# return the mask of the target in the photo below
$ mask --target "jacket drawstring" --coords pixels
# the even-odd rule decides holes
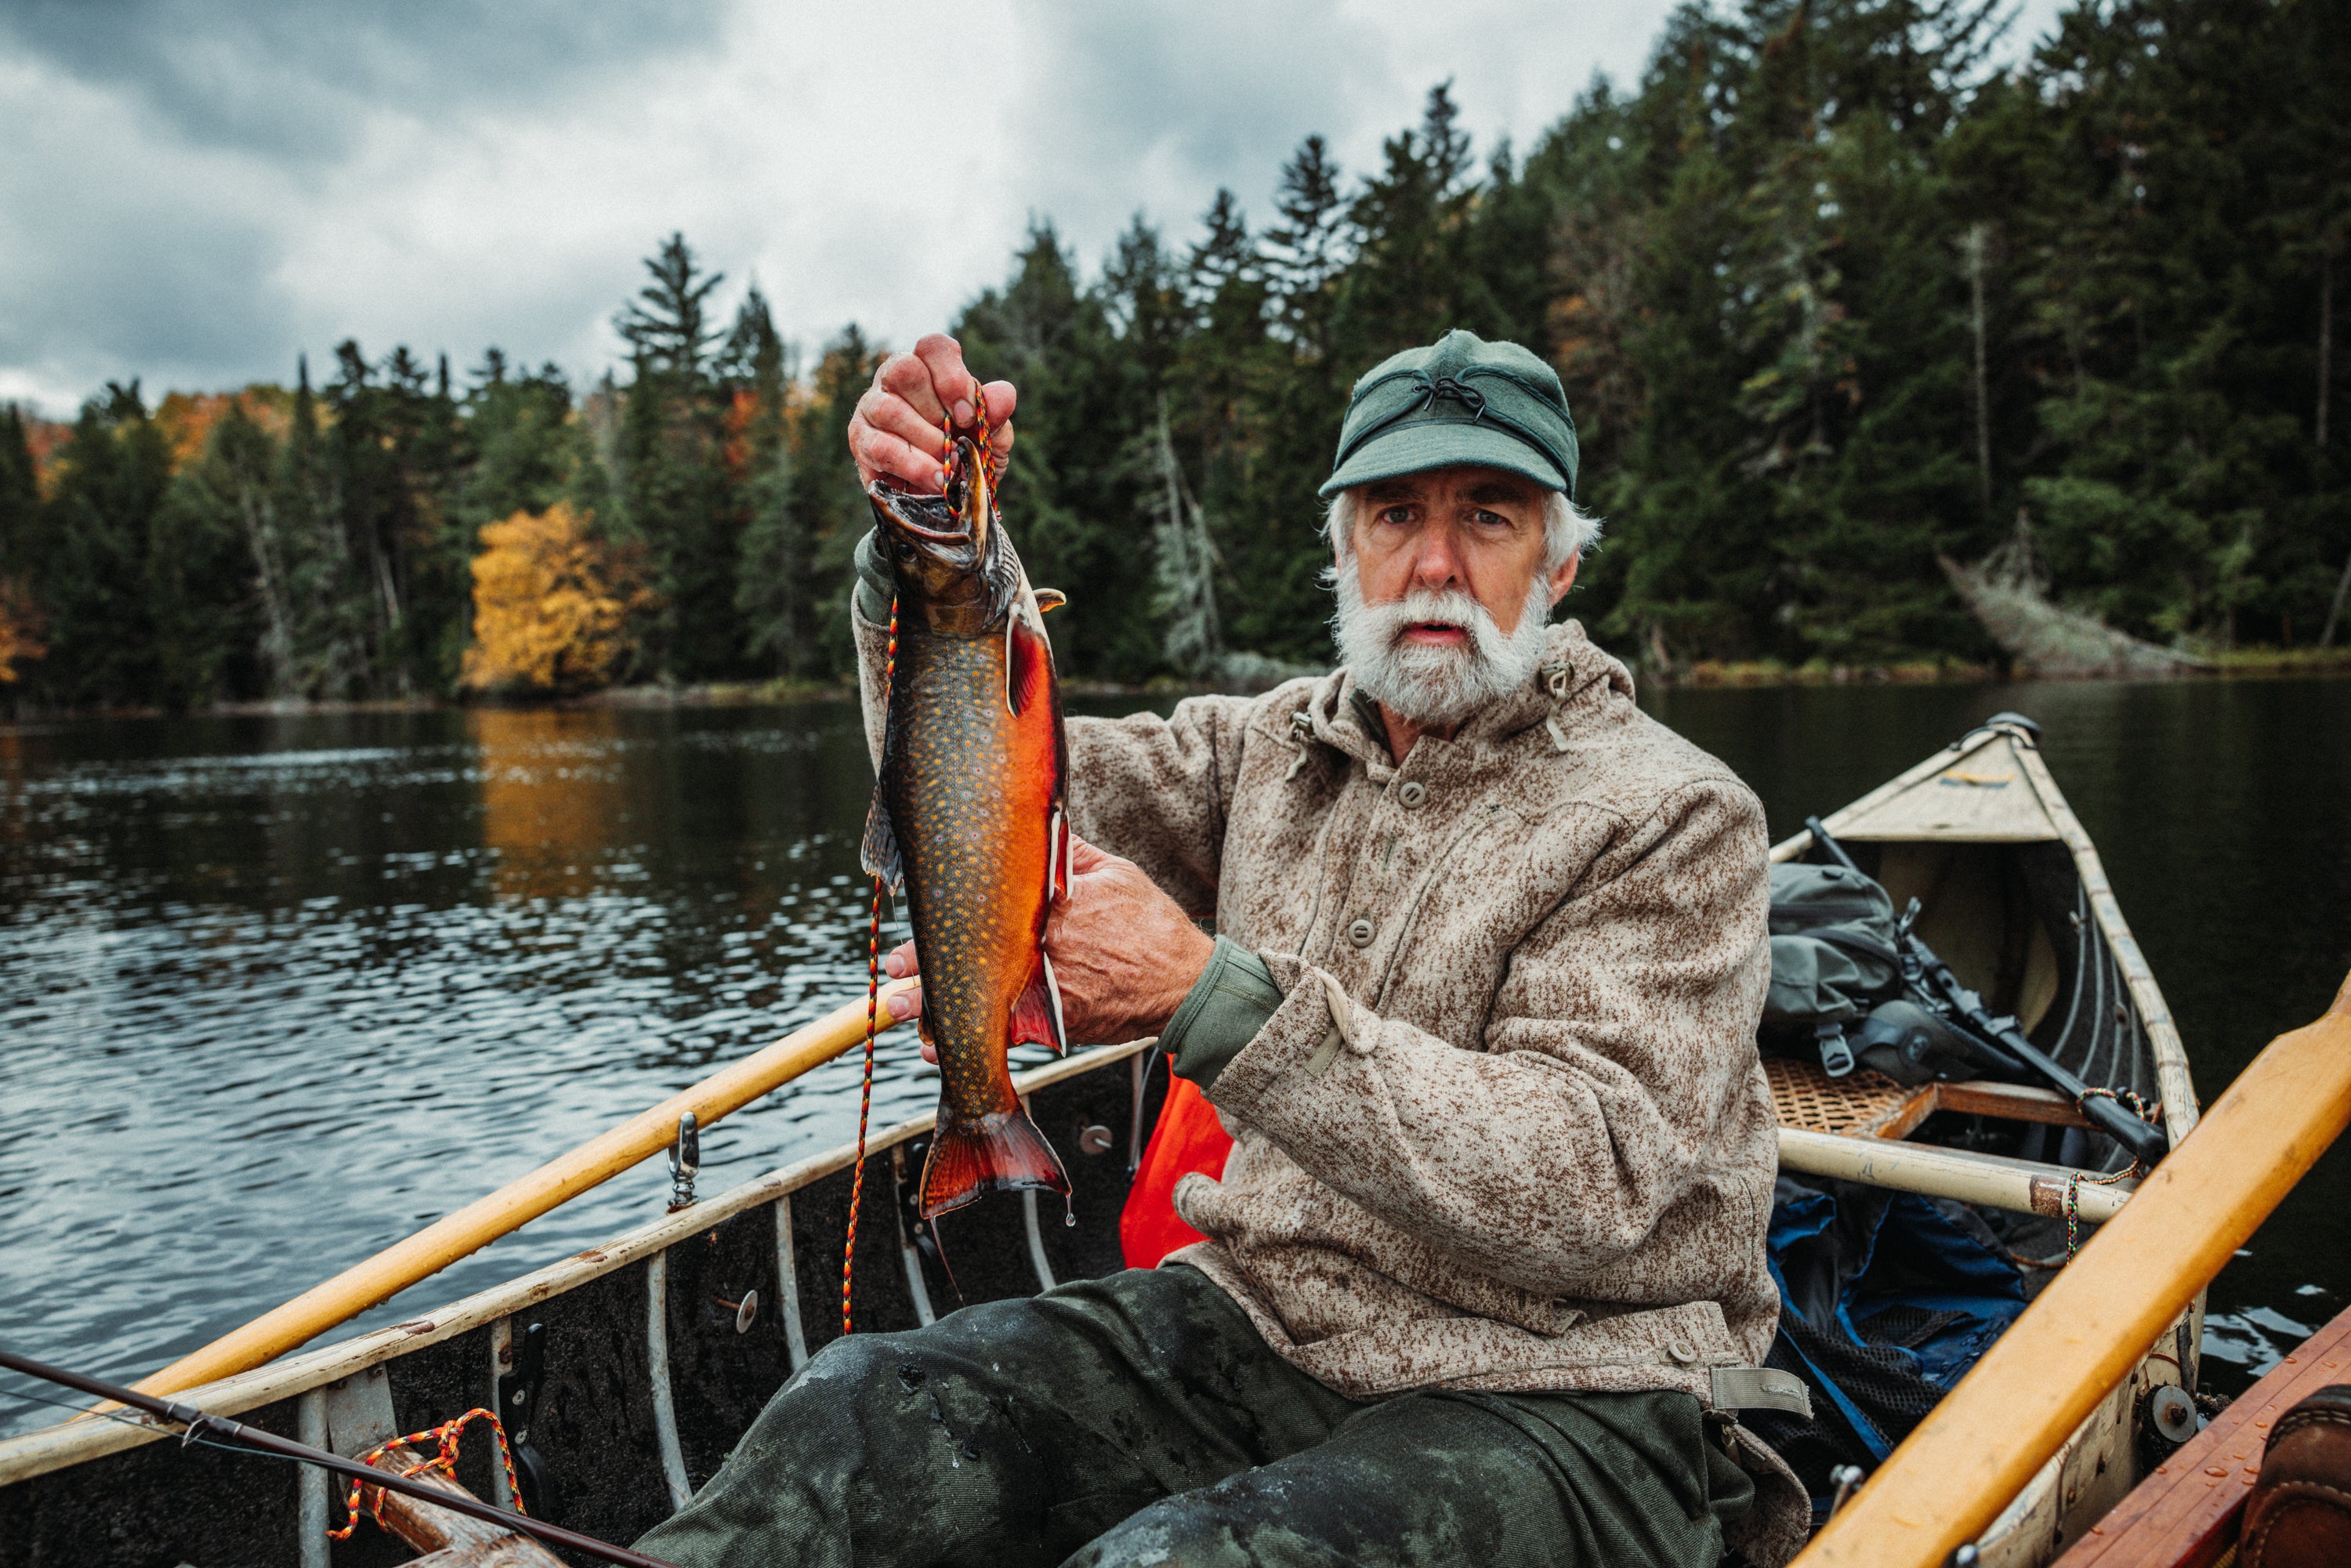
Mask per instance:
[[[1293,780],[1311,757],[1313,739],[1311,713],[1306,709],[1299,709],[1290,716],[1290,727],[1297,753],[1284,776],[1284,783]]]
[[[1571,664],[1562,663],[1544,665],[1541,672],[1552,704],[1545,720],[1545,727],[1557,752],[1564,753],[1570,749],[1570,744],[1560,721],[1560,716],[1570,693]]]

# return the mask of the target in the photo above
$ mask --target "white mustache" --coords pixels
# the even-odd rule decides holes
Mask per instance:
[[[1366,605],[1352,561],[1337,572],[1339,606],[1333,625],[1341,657],[1361,691],[1416,723],[1450,726],[1528,680],[1542,656],[1550,604],[1546,582],[1533,581],[1516,631],[1505,634],[1484,605],[1464,590],[1416,590],[1395,601]],[[1415,626],[1448,625],[1468,634],[1469,645],[1455,647],[1412,643],[1405,636]]]

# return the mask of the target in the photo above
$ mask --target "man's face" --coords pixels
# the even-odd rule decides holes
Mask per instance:
[[[1488,467],[1458,465],[1368,485],[1353,494],[1353,521],[1337,562],[1338,614],[1333,625],[1342,658],[1362,691],[1415,724],[1449,728],[1531,677],[1542,654],[1548,610],[1573,580],[1573,559],[1545,573],[1544,506],[1548,492],[1517,475]]]
[[[1504,636],[1516,632],[1543,564],[1545,490],[1520,476],[1492,467],[1454,466],[1375,482],[1359,492],[1353,542],[1358,583],[1365,604],[1392,603],[1416,592],[1466,592],[1482,605]],[[1404,632],[1405,643],[1431,649],[1468,647],[1470,635],[1458,625],[1433,622],[1411,625]],[[1575,562],[1571,559],[1547,588],[1553,603],[1573,580]]]

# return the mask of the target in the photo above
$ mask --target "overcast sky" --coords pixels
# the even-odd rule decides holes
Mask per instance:
[[[610,317],[641,281],[639,260],[674,228],[727,277],[727,308],[756,276],[788,336],[812,349],[851,319],[892,344],[941,325],[980,287],[1001,278],[1032,214],[1053,219],[1089,272],[1137,209],[1184,241],[1220,183],[1261,224],[1280,167],[1306,133],[1326,134],[1351,172],[1373,163],[1382,137],[1416,120],[1428,86],[1449,77],[1482,153],[1502,134],[1526,145],[1600,72],[1635,78],[1669,0],[1384,4],[1370,0],[762,4],[697,0],[405,0],[386,6],[281,0],[0,0],[0,394],[59,418],[110,379],[142,378],[150,393],[290,380],[298,350],[319,363],[348,336],[378,358],[399,342],[470,368],[488,345],[591,379],[615,357]],[[2026,0],[2019,39],[2046,25],[2055,0]]]

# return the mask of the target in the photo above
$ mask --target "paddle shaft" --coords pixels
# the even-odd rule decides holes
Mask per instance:
[[[186,1427],[190,1436],[206,1435],[248,1451],[300,1461],[388,1490],[402,1493],[435,1507],[480,1519],[553,1545],[564,1546],[628,1568],[672,1568],[660,1560],[534,1518],[504,1511],[460,1490],[446,1490],[172,1401],[152,1397],[131,1389],[0,1349],[0,1367],[137,1409]]]
[[[868,1003],[861,998],[496,1191],[142,1380],[134,1387],[150,1395],[174,1393],[252,1369],[286,1354],[671,1145],[682,1113],[692,1111],[702,1128],[863,1041]],[[888,998],[920,982],[911,979],[885,983],[877,1013],[877,1028],[892,1027]]]
[[[1950,1014],[1949,1021],[1987,1038],[2074,1100],[2086,1119],[2120,1143],[2142,1166],[2152,1168],[2168,1151],[2168,1140],[2159,1127],[2142,1120],[2105,1092],[2093,1092],[2092,1087],[2034,1045],[2011,1020],[1994,1019],[1924,942],[1906,928],[1897,938],[1926,982],[1942,994],[1928,996]],[[1814,842],[1844,869],[1863,874],[1849,854],[1816,816],[1804,823]]]

